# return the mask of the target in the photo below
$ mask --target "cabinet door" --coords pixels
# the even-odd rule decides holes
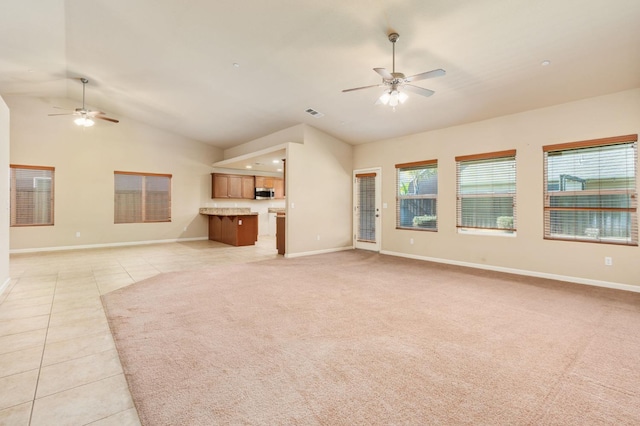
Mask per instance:
[[[228,198],[234,198],[238,199],[242,198],[242,176],[236,175],[228,175]]]
[[[274,187],[274,178],[272,177],[266,177],[265,176],[264,181],[265,188],[273,189]]]
[[[229,180],[227,175],[216,174],[212,174],[212,198],[229,198],[228,188]]]
[[[252,176],[242,176],[242,198],[245,199],[254,199],[255,197],[255,190],[254,177]]]
[[[276,199],[283,199],[285,198],[284,191],[284,179],[278,178],[274,178],[274,194]]]
[[[262,188],[273,189],[274,187],[275,180],[276,178],[265,176],[255,176],[255,187],[258,188]]]

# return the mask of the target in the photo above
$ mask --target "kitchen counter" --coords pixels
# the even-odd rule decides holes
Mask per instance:
[[[284,215],[286,211],[286,208],[279,208],[272,207],[268,208],[268,213],[274,213]]]
[[[200,208],[199,211],[200,214],[212,216],[256,216],[259,214],[256,212],[252,212],[250,208]]]

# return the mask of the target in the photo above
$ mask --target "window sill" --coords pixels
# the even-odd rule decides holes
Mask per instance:
[[[514,238],[518,235],[516,231],[504,231],[490,230],[472,229],[458,228],[457,233],[463,235],[477,235],[488,236],[505,237],[509,237]]]

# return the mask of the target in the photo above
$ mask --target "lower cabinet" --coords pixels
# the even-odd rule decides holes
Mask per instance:
[[[285,215],[276,215],[276,246],[278,253],[284,255],[285,253]]]
[[[231,245],[238,246],[254,245],[257,240],[258,234],[258,215],[247,215],[245,216],[209,216],[209,239]]]

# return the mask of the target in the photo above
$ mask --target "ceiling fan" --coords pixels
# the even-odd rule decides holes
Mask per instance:
[[[105,116],[105,113],[100,111],[93,111],[86,109],[85,104],[85,90],[86,84],[90,81],[83,77],[78,79],[83,83],[82,108],[77,108],[72,112],[66,113],[52,114],[48,114],[49,116],[70,115],[74,115],[79,117],[73,121],[79,126],[89,127],[94,125],[94,118],[112,122],[115,123],[119,123],[119,120],[115,119]]]
[[[443,76],[447,73],[442,69],[437,69],[421,73],[407,77],[402,73],[395,71],[395,44],[399,37],[398,33],[393,32],[388,35],[389,40],[392,44],[393,48],[393,64],[392,73],[384,68],[374,68],[374,71],[382,77],[382,83],[378,84],[342,90],[342,92],[347,92],[376,87],[385,87],[385,90],[375,103],[378,104],[383,104],[392,106],[394,110],[398,103],[404,103],[409,96],[400,89],[409,91],[416,94],[428,97],[434,94],[432,90],[411,84],[416,81]]]

